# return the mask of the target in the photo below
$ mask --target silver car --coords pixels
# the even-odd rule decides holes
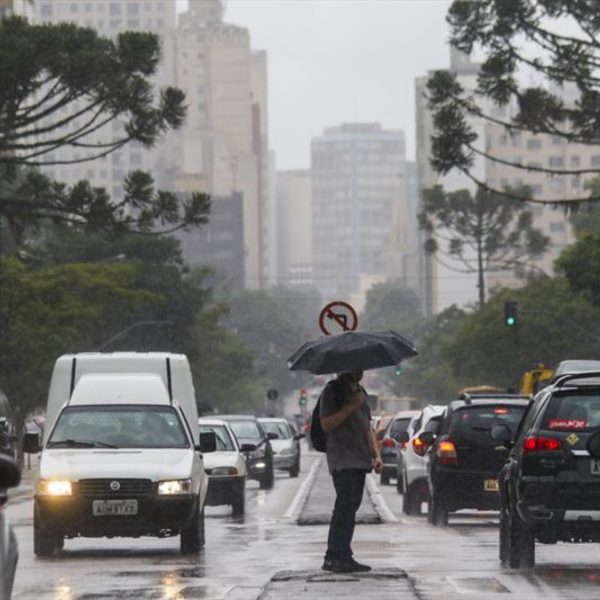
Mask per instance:
[[[261,418],[258,419],[266,433],[272,435],[271,440],[271,444],[273,451],[274,465],[276,469],[288,471],[291,477],[297,477],[300,471],[300,461],[301,457],[300,440],[305,437],[305,434],[297,432],[296,428],[288,420],[281,418]]]

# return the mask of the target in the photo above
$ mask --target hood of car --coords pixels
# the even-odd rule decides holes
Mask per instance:
[[[294,444],[293,439],[274,439],[276,440],[271,440],[271,444],[274,451],[278,453],[285,449],[289,449],[293,448]]]
[[[239,467],[238,463],[240,462],[240,456],[238,452],[224,451],[218,451],[214,452],[203,454],[204,465],[206,469],[210,469],[211,470],[220,467],[233,467],[231,466]]]

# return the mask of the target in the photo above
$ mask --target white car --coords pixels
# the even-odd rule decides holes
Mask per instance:
[[[297,477],[300,471],[300,462],[301,458],[300,439],[304,438],[305,434],[297,432],[294,426],[284,418],[259,418],[258,420],[267,434],[271,434],[271,444],[273,451],[274,466],[276,469],[289,471],[290,477]]]
[[[245,500],[246,460],[240,449],[236,438],[228,423],[220,419],[200,418],[199,422],[200,432],[213,432],[216,437],[216,451],[204,456],[204,468],[209,477],[209,486],[205,504],[212,506],[219,505],[231,505],[233,515],[243,515],[245,511]]]
[[[415,417],[411,421],[406,432],[399,441],[407,441],[399,456],[399,467],[401,464],[402,474],[398,476],[398,491],[403,494],[403,513],[408,514],[421,514],[421,503],[428,501],[428,487],[427,474],[428,456],[427,451],[429,447],[421,442],[419,438],[420,433],[424,431],[431,431],[435,429],[446,407],[439,405],[428,405]]]

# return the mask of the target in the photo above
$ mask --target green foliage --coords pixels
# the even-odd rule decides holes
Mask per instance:
[[[455,271],[478,274],[479,301],[481,306],[485,301],[485,274],[496,271],[511,271],[521,274],[526,272],[531,260],[542,255],[546,249],[549,241],[540,230],[533,227],[533,216],[520,201],[502,196],[480,188],[474,195],[468,190],[445,192],[441,186],[423,190],[423,210],[419,215],[420,227],[429,235],[424,247],[430,253],[441,254],[455,262],[443,264]],[[516,193],[522,196],[528,195],[528,190],[524,189]],[[444,240],[444,244],[440,246],[438,239]]]
[[[374,285],[367,291],[365,307],[359,321],[360,329],[373,330],[394,330],[403,335],[409,336],[423,317],[420,299],[414,291],[406,287],[398,280],[388,280],[388,281]]]
[[[576,235],[580,236],[587,233],[600,233],[600,206],[595,202],[589,202],[585,203],[581,203],[571,216],[571,221]],[[589,190],[591,198],[600,197],[600,177],[596,177],[584,183],[584,189]]]
[[[443,175],[456,168],[481,185],[486,185],[473,171],[475,157],[512,167],[516,177],[525,170],[567,176],[598,172],[599,168],[555,168],[522,164],[516,159],[499,158],[481,146],[473,122],[479,119],[502,126],[510,135],[523,131],[539,134],[546,134],[573,143],[600,144],[599,62],[598,15],[597,2],[585,0],[499,0],[484,2],[468,0],[454,0],[446,16],[451,28],[451,45],[468,55],[475,49],[482,50],[485,56],[474,90],[465,88],[452,72],[436,71],[428,82],[428,96],[433,115],[434,131],[431,162],[434,168]],[[564,202],[540,198],[532,199],[516,190],[495,189],[497,193],[522,200],[544,202]],[[560,93],[565,89],[576,92],[577,101],[566,102]],[[534,76],[527,78],[519,77],[524,70]],[[503,113],[493,109],[494,105],[506,109]],[[567,201],[572,205],[574,201],[587,199],[583,197]],[[568,34],[563,32],[565,23],[569,25]],[[536,81],[541,83],[527,85],[524,81]]]
[[[600,231],[595,233],[585,233],[581,235],[576,243],[566,248],[556,262],[557,269],[563,273],[574,290],[586,293],[593,303],[600,306]]]

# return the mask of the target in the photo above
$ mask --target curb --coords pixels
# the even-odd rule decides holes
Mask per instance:
[[[366,488],[376,512],[382,522],[391,522],[396,523],[400,521],[389,507],[380,491],[372,474],[369,474],[366,479]]]
[[[314,462],[306,478],[301,485],[293,500],[285,514],[285,518],[297,523],[298,523],[309,497],[315,482],[318,471],[323,461],[323,457],[319,457]]]

